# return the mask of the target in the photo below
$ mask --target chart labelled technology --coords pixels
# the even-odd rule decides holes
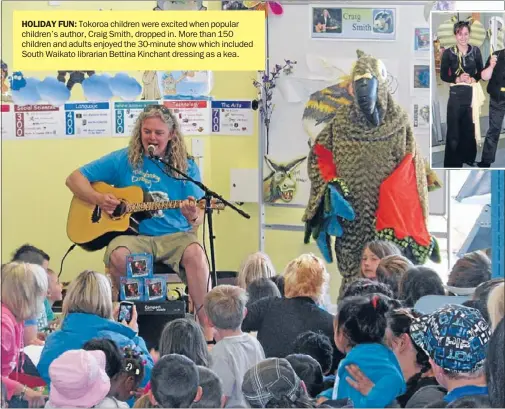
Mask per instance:
[[[172,111],[176,116],[179,122],[181,131],[183,135],[206,135],[210,134],[211,127],[210,126],[210,102],[206,100],[165,100],[164,105]]]
[[[113,113],[114,122],[113,125],[113,136],[120,137],[127,137],[131,136],[134,126],[139,114],[149,105],[158,105],[158,101],[137,101],[133,102],[114,102]]]
[[[67,136],[86,137],[110,136],[112,132],[110,118],[110,102],[79,102],[77,103],[69,103],[64,105],[65,111],[65,133]]]
[[[49,104],[37,104],[33,105],[14,105],[15,121],[15,135],[16,139],[27,138],[33,139],[50,138],[54,138],[61,137],[64,132],[64,117],[62,113],[61,107],[54,106]]]
[[[9,104],[1,104],[1,135],[2,139],[13,139],[15,136],[14,129],[14,125],[13,106]]]
[[[251,107],[251,101],[212,101],[211,106],[212,118],[211,123],[212,129],[212,133],[227,135],[252,135],[253,131],[253,113]]]

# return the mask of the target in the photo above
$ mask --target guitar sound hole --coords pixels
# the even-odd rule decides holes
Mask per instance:
[[[118,218],[125,214],[126,210],[126,203],[125,203],[122,201],[116,208],[112,214],[113,219],[114,218]]]

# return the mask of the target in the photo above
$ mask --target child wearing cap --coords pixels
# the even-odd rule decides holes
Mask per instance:
[[[220,285],[211,290],[205,297],[204,306],[209,325],[214,327],[216,343],[211,352],[211,368],[223,382],[223,393],[226,397],[226,407],[246,407],[241,388],[243,377],[247,370],[265,358],[262,346],[255,338],[241,330],[241,325],[246,313],[247,294],[241,287],[228,285]]]
[[[307,394],[306,388],[303,382],[298,376],[288,361],[284,358],[268,358],[249,369],[245,374],[242,385],[242,392],[250,408],[263,408],[267,407],[290,408],[307,408],[316,407]]]
[[[106,365],[106,358],[104,352],[100,351],[87,351],[80,349],[78,350],[70,350],[62,354],[52,362],[49,368],[49,375],[51,379],[51,388],[49,394],[49,400],[46,404],[45,408],[92,408],[99,404],[107,395],[110,389],[110,380],[105,371]]]
[[[386,313],[390,310],[389,298],[379,295],[369,295],[344,298],[338,306],[338,311],[334,321],[334,338],[337,348],[346,355],[339,365],[331,399],[351,399],[355,408],[363,408],[370,407],[383,408],[395,402],[395,398],[406,392],[406,385],[400,365],[392,350],[383,344],[387,325]],[[348,369],[352,365],[356,365],[373,383],[371,390],[364,394],[353,388],[349,381],[352,377]]]
[[[412,340],[429,355],[431,364],[437,380],[448,392],[443,401],[435,403],[438,407],[444,407],[463,396],[476,395],[489,395],[485,376],[484,367],[491,332],[488,324],[479,311],[475,309],[459,305],[447,305],[430,314],[419,317],[411,324],[410,331]]]

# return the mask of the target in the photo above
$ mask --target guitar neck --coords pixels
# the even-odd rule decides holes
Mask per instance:
[[[170,201],[160,201],[137,203],[132,203],[127,205],[127,213],[133,213],[140,212],[161,210],[170,209],[176,209],[182,207],[183,200],[172,200]]]

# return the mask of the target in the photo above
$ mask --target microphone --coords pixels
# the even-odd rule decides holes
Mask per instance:
[[[156,148],[155,147],[154,145],[149,145],[148,148],[148,152],[151,157],[154,157],[154,153]]]

